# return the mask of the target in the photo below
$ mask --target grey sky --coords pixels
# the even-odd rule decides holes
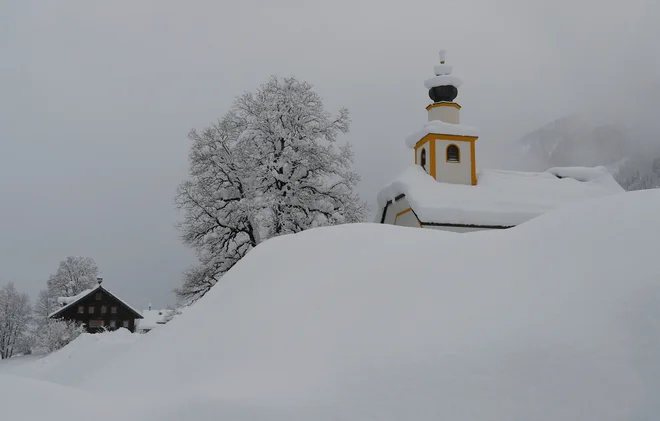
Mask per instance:
[[[172,303],[171,289],[179,284],[181,271],[194,261],[194,255],[181,244],[174,226],[178,218],[172,199],[177,184],[186,176],[189,129],[201,128],[225,112],[236,95],[255,88],[271,74],[292,75],[313,82],[331,111],[345,105],[352,112],[352,131],[346,138],[355,145],[356,167],[363,177],[359,192],[373,205],[377,190],[412,159],[402,139],[425,121],[428,101],[422,80],[431,76],[439,48],[449,49],[448,61],[465,83],[459,94],[463,122],[479,127],[478,158],[480,165],[498,165],[507,154],[507,145],[528,131],[569,113],[606,104],[624,107],[635,116],[659,109],[660,39],[660,6],[653,0],[604,1],[592,0],[403,1],[399,2],[344,0],[317,2],[298,0],[268,1],[46,1],[0,0],[0,285],[12,280],[33,297],[66,255],[92,256],[101,267],[109,288],[138,307]]]

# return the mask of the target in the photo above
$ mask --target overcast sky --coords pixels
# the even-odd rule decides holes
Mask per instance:
[[[356,166],[363,179],[359,191],[373,206],[377,190],[412,160],[412,153],[404,147],[403,139],[425,122],[429,100],[422,81],[431,76],[439,48],[446,49],[455,74],[465,80],[457,99],[462,106],[462,122],[479,127],[478,165],[499,165],[510,143],[527,132],[563,115],[604,104],[643,111],[658,105],[660,65],[660,7],[656,0],[582,0],[382,1],[371,0],[189,1],[153,0],[72,1],[0,0],[0,285],[12,280],[33,298],[62,259],[69,255],[92,256],[101,267],[107,287],[137,307],[168,305],[174,300],[171,290],[179,284],[181,272],[194,261],[194,254],[182,245],[174,225],[180,217],[173,205],[174,188],[187,176],[188,130],[203,127],[227,111],[234,97],[263,83],[270,74],[293,75],[313,83],[331,111],[346,105],[353,119],[351,132],[343,139],[355,144]]]

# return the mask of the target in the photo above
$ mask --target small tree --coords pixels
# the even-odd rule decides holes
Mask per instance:
[[[192,130],[188,136],[193,143],[190,154],[190,179],[180,185],[176,198],[177,206],[185,211],[185,219],[180,225],[185,243],[196,250],[200,263],[185,273],[183,285],[175,292],[184,304],[194,301],[205,294],[228,270],[250,250],[266,239],[283,234],[294,233],[313,227],[363,221],[368,209],[353,190],[360,178],[352,169],[353,156],[350,145],[337,146],[337,134],[348,132],[349,122],[348,110],[342,108],[335,117],[325,110],[321,98],[309,83],[290,78],[282,79],[273,77],[254,93],[247,93],[237,98],[229,112],[216,123],[199,132]]]
[[[10,358],[14,354],[16,347],[27,332],[30,321],[30,316],[31,310],[28,295],[19,293],[16,289],[14,283],[10,283],[0,289],[0,359]]]
[[[41,290],[34,305],[33,317],[34,321],[33,326],[33,342],[34,352],[43,354],[52,352],[61,348],[77,337],[84,329],[81,325],[73,321],[54,320],[47,317],[59,308],[56,297],[52,296],[49,290]]]
[[[83,325],[73,321],[59,320],[55,320],[49,319],[38,327],[35,334],[34,347],[36,353],[44,354],[52,352],[62,348],[80,335],[84,330]]]
[[[77,295],[85,290],[93,287],[99,272],[98,267],[93,259],[88,257],[77,257],[71,256],[60,262],[57,272],[53,275],[51,275],[47,282],[49,293],[52,297]]]

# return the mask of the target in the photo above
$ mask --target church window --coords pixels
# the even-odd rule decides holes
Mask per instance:
[[[425,170],[426,168],[426,149],[422,149],[421,154],[420,161],[421,165]]]
[[[452,144],[447,147],[446,152],[446,162],[459,163],[460,161],[460,151],[459,149],[456,145]]]

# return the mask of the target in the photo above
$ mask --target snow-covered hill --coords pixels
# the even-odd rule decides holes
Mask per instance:
[[[0,374],[10,374],[43,380],[74,387],[87,378],[93,375],[96,370],[100,369],[114,359],[120,359],[142,335],[132,334],[127,329],[120,329],[116,331],[99,334],[84,333],[62,349],[42,357],[33,356],[16,358],[16,363],[11,359],[0,364]]]
[[[601,114],[589,113],[580,113],[567,116],[552,122],[524,136],[518,143],[523,153],[521,169],[533,171],[542,171],[550,167],[567,166],[606,166],[612,172],[619,183],[628,190],[635,190],[660,186],[660,138],[655,142],[645,133],[641,132],[637,126]]]
[[[106,362],[79,385],[86,395],[103,396],[104,411],[126,420],[361,420],[366,419],[391,420],[521,421],[650,420],[660,414],[660,270],[654,245],[660,228],[660,190],[620,194],[552,212],[509,230],[464,234],[366,224],[317,229],[269,240],[249,253],[216,287],[179,317],[130,345],[124,355]],[[15,398],[11,389],[4,388],[4,397]]]

